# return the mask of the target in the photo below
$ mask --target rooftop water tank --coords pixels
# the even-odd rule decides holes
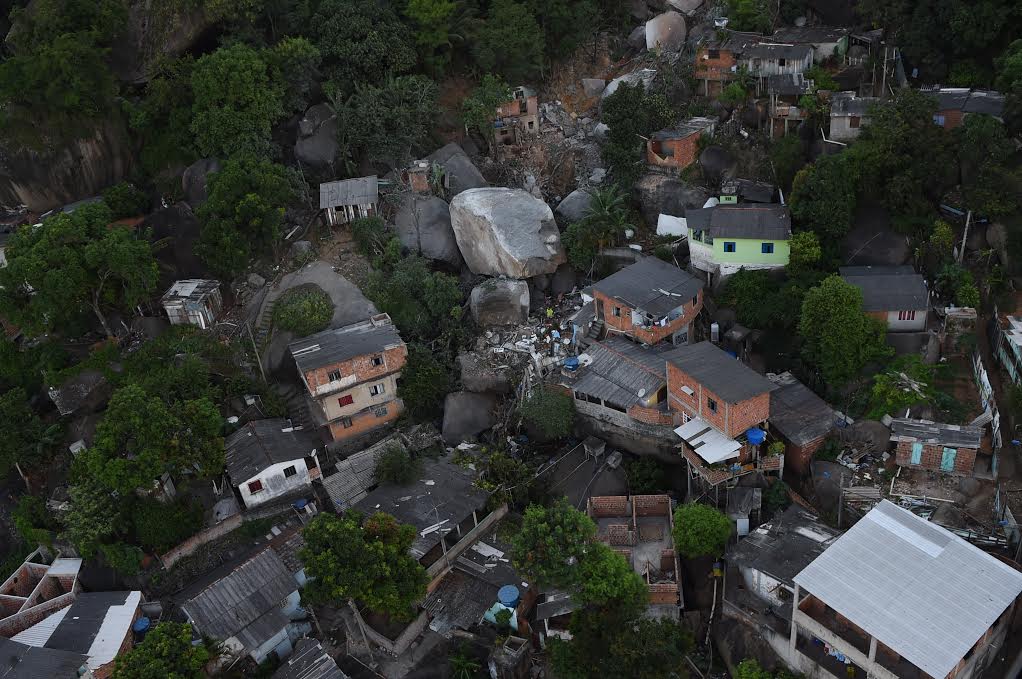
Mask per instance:
[[[753,445],[759,445],[763,443],[765,439],[766,433],[764,430],[755,427],[747,430],[746,435],[748,442]]]
[[[518,587],[514,585],[503,585],[498,591],[498,601],[503,605],[509,608],[514,609],[518,604],[520,597],[520,593]]]

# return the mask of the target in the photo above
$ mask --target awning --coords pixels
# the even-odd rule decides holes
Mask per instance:
[[[700,418],[694,418],[673,431],[695,451],[698,456],[708,464],[713,464],[737,457],[742,445],[719,432],[708,423]]]

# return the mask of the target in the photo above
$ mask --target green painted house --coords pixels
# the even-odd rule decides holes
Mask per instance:
[[[715,277],[725,278],[741,269],[768,269],[784,267],[788,264],[790,255],[791,222],[789,209],[784,205],[750,203],[746,204],[721,204],[685,211],[692,267],[707,274],[708,282],[712,284]]]

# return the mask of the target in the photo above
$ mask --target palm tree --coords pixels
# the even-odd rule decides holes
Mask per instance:
[[[482,666],[477,661],[466,654],[464,649],[449,657],[449,663],[453,679],[472,679],[477,676]]]
[[[630,222],[624,196],[616,184],[591,191],[591,200],[585,216],[582,220],[600,242],[601,246],[611,243],[626,230]]]

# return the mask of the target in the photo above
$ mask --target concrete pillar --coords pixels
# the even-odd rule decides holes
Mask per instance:
[[[800,587],[796,582],[793,597],[790,635],[789,642],[789,656],[793,658],[796,649],[797,631],[797,626],[795,620],[795,616],[798,611],[800,596]]]
[[[869,652],[868,656],[870,661],[873,662],[875,659],[877,648],[877,639],[871,635],[870,640]]]

